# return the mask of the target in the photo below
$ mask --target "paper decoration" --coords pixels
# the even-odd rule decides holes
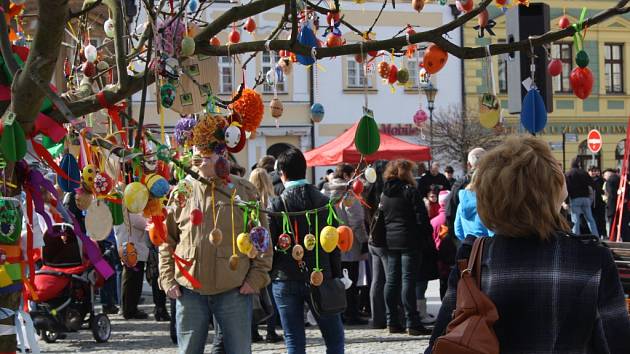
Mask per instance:
[[[212,77],[216,76],[216,69],[212,64],[210,57],[202,55],[193,55],[181,61],[181,65],[183,73],[176,83],[176,96],[170,109],[182,115],[188,116],[203,110],[209,99],[208,95],[212,94],[210,81]]]
[[[96,199],[91,204],[87,210],[85,218],[85,225],[87,236],[96,241],[102,241],[108,238],[111,232],[113,225],[113,219],[109,208],[104,201]]]
[[[522,125],[531,133],[535,134],[543,130],[547,121],[547,112],[542,97],[537,89],[534,88],[529,90],[523,101],[521,114],[520,115]]]
[[[373,117],[368,115],[364,115],[361,119],[356,130],[354,142],[357,149],[361,154],[365,155],[369,155],[375,153],[378,149],[380,145],[380,134],[378,126]]]

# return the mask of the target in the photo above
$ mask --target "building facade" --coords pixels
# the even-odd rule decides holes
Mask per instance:
[[[630,83],[627,76],[630,38],[628,34],[630,27],[630,16],[627,14],[611,18],[607,21],[587,29],[583,46],[590,59],[589,67],[593,73],[594,85],[591,95],[583,101],[574,95],[570,86],[569,75],[575,64],[576,51],[572,38],[566,38],[551,45],[550,50],[552,59],[560,59],[563,64],[563,71],[559,76],[552,78],[553,88],[553,113],[549,114],[548,122],[540,137],[548,141],[555,155],[568,169],[571,159],[577,156],[587,167],[594,164],[602,168],[621,168],[628,118],[630,111],[628,91]],[[558,29],[558,21],[565,13],[572,23],[577,22],[584,7],[588,9],[587,17],[615,5],[617,1],[566,1],[552,0],[544,2],[550,5],[550,26],[552,30]],[[478,107],[480,95],[489,91],[488,84],[484,81],[485,68],[482,60],[466,60],[464,64],[465,90],[465,105],[471,108]],[[469,46],[481,46],[505,41],[506,35],[505,15],[494,6],[489,6],[490,18],[495,20],[496,25],[493,29],[497,36],[486,35],[480,39],[475,28],[477,21],[470,21],[464,29],[464,45]],[[507,114],[508,99],[507,92],[507,56],[497,56],[493,58],[495,83],[506,120],[505,126],[513,132],[525,132],[520,126],[520,116]],[[603,146],[599,154],[593,155],[587,148],[586,140],[588,132],[592,129],[598,129],[602,134]]]

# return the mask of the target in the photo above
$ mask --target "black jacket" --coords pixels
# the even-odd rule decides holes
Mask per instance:
[[[609,217],[613,217],[615,213],[616,209],[617,199],[617,195],[620,185],[620,176],[617,174],[612,174],[606,182],[606,192],[607,196],[606,215]]]
[[[272,210],[278,212],[285,211],[281,197],[285,200],[288,211],[302,211],[315,209],[326,205],[330,201],[312,185],[306,184],[284,190],[280,197],[272,198]],[[295,241],[292,236],[292,244],[290,249],[284,253],[276,249],[274,255],[271,276],[271,280],[290,280],[305,281],[305,275],[300,271],[297,261],[292,258],[291,251]],[[341,262],[341,255],[338,247],[330,253],[324,252],[320,245],[319,250],[319,265],[322,270],[325,279],[342,277]],[[294,227],[296,220],[298,225],[298,235],[300,243],[304,246],[303,241],[304,236],[309,233],[315,234],[315,215],[310,216],[311,225],[310,230],[306,217],[302,216],[290,217],[291,226]],[[283,233],[282,224],[282,217],[270,217],[270,229],[272,241],[275,248],[279,235]],[[315,247],[312,251],[305,250],[304,259],[309,274],[315,267]],[[326,225],[328,211],[324,210],[317,214],[319,231]]]
[[[587,172],[579,168],[574,167],[569,170],[566,174],[566,181],[568,193],[570,199],[590,197],[590,193],[589,186],[594,188],[593,179],[589,176]]]
[[[270,173],[270,177],[271,177],[275,195],[280,196],[284,190],[284,186],[282,181],[281,181],[279,173],[275,171],[274,171]]]
[[[387,247],[392,250],[415,249],[422,250],[427,244],[428,237],[432,237],[433,230],[431,226],[427,211],[422,198],[416,188],[397,179],[385,182],[381,203],[385,220]]]
[[[605,204],[603,200],[603,187],[605,182],[603,178],[598,176],[593,178],[594,190],[594,202],[593,207],[594,211],[598,212],[599,211],[603,211],[605,208]]]
[[[446,213],[447,223],[449,230],[449,236],[451,240],[457,240],[455,233],[455,227],[454,227],[457,209],[459,204],[459,191],[465,189],[470,182],[471,176],[468,174],[463,177],[455,182],[451,188],[451,192],[447,198],[446,205]]]
[[[451,190],[451,185],[448,180],[444,174],[440,173],[434,176],[430,172],[426,172],[422,177],[416,179],[417,181],[418,187],[417,187],[423,198],[427,195],[431,188],[431,186],[437,186],[441,190]]]

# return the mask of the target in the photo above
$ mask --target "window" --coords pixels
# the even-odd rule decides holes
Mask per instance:
[[[224,56],[219,58],[219,94],[232,94],[233,90],[233,68],[231,58],[226,56]]]
[[[562,63],[562,69],[561,74],[553,78],[553,88],[555,92],[572,92],[569,79],[570,73],[572,69],[573,58],[572,53],[572,43],[554,43],[552,46],[552,58],[559,59]]]
[[[276,52],[272,53],[268,52],[264,52],[262,55],[262,71],[264,75],[270,70],[276,68],[276,64],[280,60],[280,56]],[[276,91],[279,93],[287,93],[286,83],[287,77],[283,75],[282,81],[278,80],[276,87]],[[263,86],[263,93],[273,93],[273,87],[265,83]]]
[[[508,80],[507,76],[508,74],[507,63],[508,59],[508,55],[502,55],[498,57],[498,89],[499,93],[508,93]],[[506,43],[506,39],[498,39],[498,43]]]
[[[364,68],[363,64],[358,63],[354,58],[347,58],[346,66],[347,74],[347,88],[363,88],[364,84],[368,87],[372,87],[372,79],[370,73],[368,73],[367,80],[365,75]]]
[[[604,61],[605,67],[606,93],[624,93],[623,80],[623,44],[604,44],[605,54]]]

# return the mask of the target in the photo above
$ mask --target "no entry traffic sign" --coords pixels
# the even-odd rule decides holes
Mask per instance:
[[[593,129],[588,133],[587,140],[587,145],[589,150],[594,154],[598,153],[601,150],[602,146],[602,137],[599,131],[595,129]]]

